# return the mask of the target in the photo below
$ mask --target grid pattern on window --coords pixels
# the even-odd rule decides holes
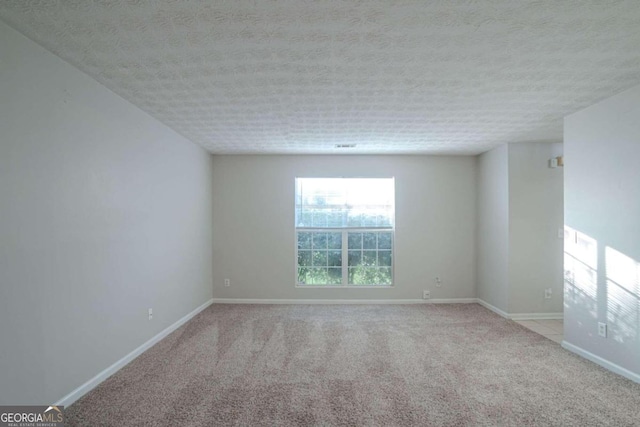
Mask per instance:
[[[321,285],[340,285],[342,282],[342,232],[314,232],[297,232],[298,246],[298,284]]]
[[[393,286],[394,178],[297,178],[295,203],[296,227],[297,285],[326,286]]]
[[[392,232],[368,231],[370,232],[348,232],[348,285],[392,285]]]

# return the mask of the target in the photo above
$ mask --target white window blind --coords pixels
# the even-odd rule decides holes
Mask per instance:
[[[296,206],[295,211],[297,228],[392,228],[394,224],[394,178],[296,178]]]

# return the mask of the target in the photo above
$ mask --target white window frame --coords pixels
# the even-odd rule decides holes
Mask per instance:
[[[295,266],[294,270],[295,278],[295,287],[308,289],[317,288],[325,289],[329,288],[340,289],[352,288],[363,289],[383,289],[395,287],[395,180],[392,176],[388,179],[394,179],[394,204],[393,213],[394,218],[392,226],[376,227],[297,227],[294,222],[295,248]],[[341,267],[342,271],[342,284],[303,284],[298,282],[298,257],[299,253],[298,242],[298,232],[307,232],[342,233],[342,263]],[[348,259],[349,250],[348,245],[348,237],[349,233],[383,232],[391,233],[391,284],[379,284],[353,285],[348,283],[348,276],[349,272]],[[354,178],[367,179],[359,177],[339,177],[342,178]],[[311,177],[296,177],[296,181],[299,178],[313,178]],[[374,179],[382,177],[366,177]],[[294,189],[294,195],[297,190]],[[378,248],[376,248],[376,253],[378,252]]]

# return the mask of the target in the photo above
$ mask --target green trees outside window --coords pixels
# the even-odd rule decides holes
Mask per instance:
[[[394,178],[296,178],[296,197],[297,283],[301,286],[392,286],[393,280]]]

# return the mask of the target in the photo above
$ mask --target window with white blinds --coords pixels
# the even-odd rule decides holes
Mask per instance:
[[[356,227],[379,228],[393,228],[394,222],[394,178],[296,178],[296,228],[347,228]]]
[[[394,179],[390,178],[297,178],[295,184],[295,222],[296,228],[297,286],[365,287],[393,286]]]

